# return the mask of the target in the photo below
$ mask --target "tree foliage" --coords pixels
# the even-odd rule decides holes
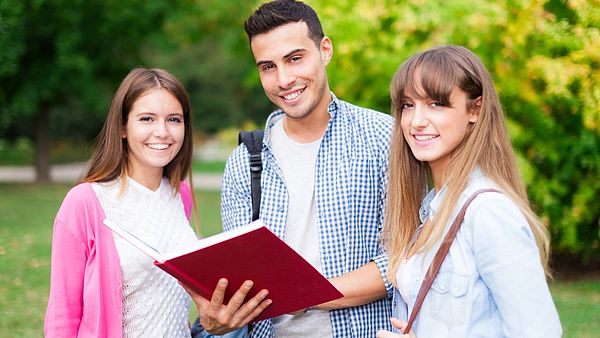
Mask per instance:
[[[587,258],[600,253],[600,208],[597,201],[600,196],[600,7],[598,1],[517,1],[511,0],[489,1],[423,1],[419,0],[366,2],[358,0],[341,0],[334,3],[326,1],[311,1],[321,15],[327,33],[334,38],[335,56],[329,72],[335,91],[345,99],[389,112],[389,84],[394,71],[407,57],[434,45],[457,44],[466,46],[480,56],[492,74],[509,122],[509,129],[532,200],[544,220],[550,226],[555,252],[582,253]]]
[[[49,125],[54,125],[57,129],[72,137],[89,138],[95,136],[116,85],[129,69],[141,63],[140,47],[153,33],[160,29],[167,10],[178,3],[173,1],[108,0],[3,0],[0,4],[0,37],[2,45],[0,49],[0,138],[12,139],[22,134],[37,139],[38,179],[42,170],[42,179],[47,178],[47,154],[49,139]]]
[[[492,74],[503,104],[521,169],[534,205],[550,228],[555,252],[577,253],[589,257],[600,255],[600,209],[597,201],[600,196],[600,5],[597,0],[492,0],[373,0],[305,0],[319,12],[326,34],[333,38],[334,57],[327,70],[335,95],[354,103],[389,113],[389,82],[403,60],[433,45],[448,44],[464,45],[480,56]],[[31,136],[35,118],[46,107],[50,115],[49,123],[54,135],[93,137],[98,131],[111,95],[120,79],[135,65],[157,66],[170,70],[182,80],[190,93],[196,129],[207,132],[240,126],[249,119],[261,126],[272,107],[263,92],[242,23],[261,1],[213,0],[142,1],[138,0],[1,0],[0,8],[0,139],[13,139],[23,135]]]
[[[255,69],[255,65],[243,27],[245,18],[255,7],[258,2],[240,1],[205,0],[200,2],[190,2],[188,6],[182,6],[179,10],[171,11],[166,23],[165,33],[159,37],[158,45],[163,49],[149,55],[145,60],[149,63],[171,70],[183,81],[191,95],[195,128],[203,133],[214,133],[223,128],[233,126],[238,127],[248,121],[264,122],[265,117],[274,109],[264,94]]]

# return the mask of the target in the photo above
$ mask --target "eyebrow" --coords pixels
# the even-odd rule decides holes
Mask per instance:
[[[285,55],[284,54],[283,59],[286,59],[299,52],[307,51],[306,50],[305,48],[296,48]],[[272,61],[270,60],[261,60],[256,63],[256,64],[259,68],[261,65],[272,63]]]

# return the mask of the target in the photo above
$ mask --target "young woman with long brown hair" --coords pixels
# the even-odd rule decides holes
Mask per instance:
[[[391,146],[388,197],[383,239],[390,259],[388,277],[396,285],[394,326],[403,330],[413,308],[423,279],[443,238],[464,202],[476,191],[490,188],[498,191],[479,194],[468,207],[462,224],[425,299],[410,334],[420,337],[555,337],[561,335],[561,325],[545,279],[551,275],[548,267],[549,241],[546,227],[531,209],[524,184],[520,177],[501,106],[490,75],[478,57],[466,48],[457,46],[439,46],[416,55],[404,62],[393,78],[391,86],[392,108],[396,118]],[[378,337],[398,337],[390,332],[380,331]]]
[[[124,227],[160,251],[165,252],[194,241],[196,237],[190,225],[189,217],[194,204],[191,186],[184,182],[191,175],[192,143],[191,111],[187,93],[181,83],[171,74],[161,69],[135,68],[125,77],[115,94],[95,149],[83,178],[66,196],[54,222],[51,267],[51,287],[45,323],[45,337],[135,337],[150,336],[173,337],[190,337],[188,316],[191,299],[176,280],[153,265],[153,261],[102,224],[105,217]]]

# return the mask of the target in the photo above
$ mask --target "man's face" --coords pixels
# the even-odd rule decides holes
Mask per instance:
[[[308,116],[314,111],[320,109],[326,109],[330,99],[326,71],[326,66],[329,62],[332,55],[332,46],[331,41],[328,37],[323,38],[318,48],[308,35],[308,28],[305,22],[298,22],[283,25],[266,33],[254,36],[251,42],[251,48],[256,61],[262,85],[268,98],[276,105],[282,109],[287,117],[294,119],[302,119]]]

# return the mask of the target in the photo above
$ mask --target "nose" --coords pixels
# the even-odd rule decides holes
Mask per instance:
[[[429,122],[428,118],[427,117],[427,107],[424,105],[420,104],[416,104],[413,110],[413,115],[411,121],[411,125],[415,128],[421,128],[426,126]]]
[[[154,131],[153,132],[154,136],[162,138],[166,137],[168,134],[168,129],[166,121],[162,120],[158,120],[155,125]]]
[[[295,81],[296,77],[287,69],[284,67],[279,67],[278,70],[278,82],[280,87],[285,89],[291,87]]]

